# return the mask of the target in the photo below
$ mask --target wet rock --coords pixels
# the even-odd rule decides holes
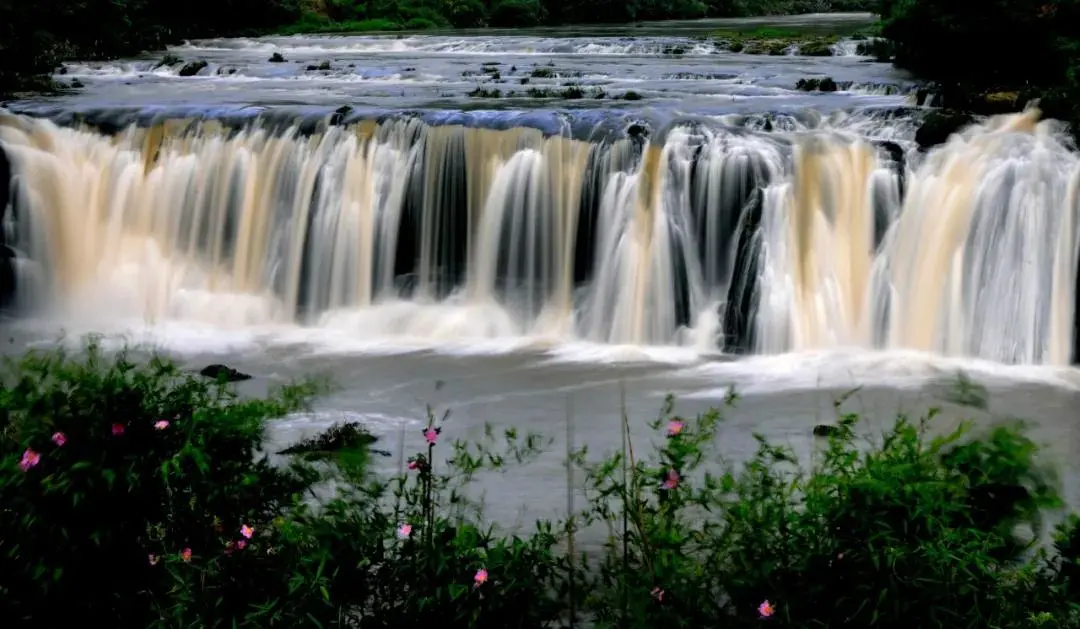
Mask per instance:
[[[73,79],[70,85],[73,88],[77,89],[85,87],[83,83],[79,80],[77,79]]]
[[[178,75],[182,77],[189,77],[194,76],[207,67],[208,62],[199,60],[201,61],[196,61],[187,63],[179,70]]]
[[[175,55],[167,54],[162,59],[154,68],[169,67],[182,64],[183,60]]]
[[[204,368],[199,372],[202,376],[220,381],[231,382],[236,382],[250,380],[253,376],[238,371],[225,365],[219,364],[213,364]]]
[[[5,242],[4,230],[0,228],[0,310],[10,307],[14,302],[15,285],[14,262],[14,253]],[[0,225],[3,225],[6,213],[9,205],[11,178],[11,170],[5,150],[0,146]]]
[[[358,422],[337,423],[325,431],[278,452],[283,455],[294,455],[301,454],[316,457],[328,456],[336,452],[366,446],[376,442],[377,438]],[[380,450],[379,454],[384,454]]]
[[[799,44],[797,50],[798,56],[809,56],[822,57],[833,56],[833,44],[825,40],[815,40]]]
[[[837,91],[839,87],[835,80],[830,77],[822,78],[809,78],[799,79],[796,84],[796,89],[802,91],[810,91],[833,92]]]
[[[287,61],[280,52],[274,52],[268,61],[272,63],[283,63]]]
[[[839,427],[830,425],[815,425],[813,429],[813,435],[817,437],[830,437],[838,435],[840,431]]]
[[[951,135],[974,122],[974,117],[970,113],[955,111],[935,111],[928,114],[919,128],[916,132],[915,140],[921,150],[926,150],[934,146],[945,143]]]

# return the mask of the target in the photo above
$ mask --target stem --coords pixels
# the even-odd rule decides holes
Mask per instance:
[[[622,607],[621,626],[625,629],[627,621],[628,604],[627,577],[629,570],[628,534],[629,534],[627,485],[629,476],[628,469],[628,431],[621,427],[620,431],[622,438],[622,498],[623,502],[622,525],[622,559],[623,563],[622,586]],[[626,419],[627,415],[626,404],[625,383],[620,380],[620,395],[623,427],[627,423]]]
[[[573,486],[573,464],[572,460],[574,439],[573,428],[573,395],[567,395],[566,422],[566,450],[567,512],[568,518],[567,522],[569,571],[569,587],[568,591],[570,616],[569,623],[570,629],[574,629],[576,622],[575,575],[574,571],[575,541],[574,505]]]

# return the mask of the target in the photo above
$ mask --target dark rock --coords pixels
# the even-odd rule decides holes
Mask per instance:
[[[837,91],[839,87],[835,80],[830,77],[822,78],[809,78],[799,79],[796,84],[796,89],[803,91],[810,91],[833,92]]]
[[[83,83],[79,80],[78,79],[74,79],[71,83],[71,87],[77,89],[85,87]]]
[[[915,140],[921,150],[926,150],[937,145],[945,143],[951,135],[974,122],[974,117],[970,113],[955,111],[933,111],[926,116],[916,133]]]
[[[182,64],[183,60],[175,55],[167,54],[162,59],[155,68],[163,67],[164,66],[169,67]]]
[[[369,445],[377,441],[377,437],[373,436],[359,422],[335,424],[324,432],[302,441],[279,452],[283,455],[293,455],[300,454],[317,456],[325,456],[332,453]]]
[[[0,228],[0,311],[14,304],[15,285],[14,260],[13,253],[5,242],[4,230]],[[10,188],[12,175],[10,165],[4,149],[0,146],[0,227],[4,223],[5,216],[9,205],[11,194]]]
[[[815,425],[813,429],[813,435],[819,437],[830,437],[838,435],[840,431],[839,427],[828,425]]]
[[[199,60],[201,61],[196,61],[187,63],[179,70],[178,75],[181,77],[189,77],[197,75],[202,70],[207,67],[208,62]]]
[[[268,61],[272,63],[283,63],[287,60],[278,52],[274,52]]]
[[[238,371],[225,365],[217,364],[213,364],[206,367],[199,372],[202,376],[220,381],[231,382],[236,382],[250,380],[252,376]]]

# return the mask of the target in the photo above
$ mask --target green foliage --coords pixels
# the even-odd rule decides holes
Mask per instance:
[[[452,627],[535,627],[558,612],[544,592],[562,573],[565,562],[552,553],[557,538],[546,525],[530,538],[494,535],[461,488],[480,469],[497,469],[509,462],[525,463],[540,447],[537,438],[506,434],[507,448],[497,449],[492,431],[479,445],[452,444],[447,471],[437,475],[432,468],[434,442],[407,473],[388,482],[376,482],[366,471],[365,440],[342,426],[301,444],[301,450],[331,442],[337,456],[318,469],[302,462],[276,466],[262,450],[266,421],[299,409],[320,389],[311,383],[287,387],[267,399],[241,400],[225,386],[185,373],[161,358],[138,364],[124,352],[109,358],[92,342],[80,354],[34,353],[5,365],[0,380],[0,618],[45,626],[95,623],[137,627],[187,627],[346,626],[399,627],[422,621]],[[486,584],[475,584],[474,575],[483,568],[489,576]],[[409,536],[399,536],[402,523],[414,527]]]
[[[0,375],[0,614],[12,626],[100,623],[144,627],[397,627],[428,626],[537,629],[581,622],[596,627],[759,627],[764,603],[772,626],[796,629],[837,626],[1055,628],[1080,628],[1080,517],[1059,525],[1053,555],[1038,544],[1045,515],[1060,508],[1054,475],[1038,464],[1038,450],[1019,423],[1002,424],[980,434],[968,423],[950,433],[932,436],[933,415],[914,422],[902,418],[874,444],[856,438],[857,417],[843,415],[807,470],[789,450],[760,439],[751,460],[736,466],[709,457],[723,423],[718,409],[690,421],[672,416],[671,400],[653,425],[659,443],[641,457],[629,445],[629,422],[624,422],[623,451],[598,461],[583,450],[569,452],[568,469],[582,469],[589,504],[562,524],[540,522],[530,536],[507,535],[489,526],[467,488],[477,473],[530,464],[546,445],[538,436],[488,430],[477,443],[450,440],[448,415],[429,410],[423,433],[429,445],[402,462],[402,472],[386,480],[369,471],[364,450],[371,440],[346,424],[302,443],[298,450],[334,450],[335,456],[276,465],[263,451],[266,421],[301,408],[320,388],[310,383],[290,386],[265,399],[240,400],[227,386],[186,374],[165,360],[133,361],[125,352],[109,357],[92,343],[79,354],[34,353],[6,364]],[[604,552],[575,555],[577,531],[590,527],[609,530]]]
[[[972,439],[970,425],[933,439],[927,433],[931,417],[914,424],[902,417],[874,448],[859,447],[854,416],[843,417],[812,470],[800,470],[791,451],[760,439],[757,454],[741,468],[711,465],[701,454],[716,440],[720,416],[714,411],[691,422],[671,419],[666,440],[648,459],[635,460],[633,451],[588,468],[592,506],[585,516],[589,523],[626,521],[621,532],[615,527],[587,604],[606,627],[759,627],[759,606],[767,601],[776,609],[771,621],[782,627],[994,627],[1075,626],[1055,564],[1013,537],[1017,526],[1041,532],[1041,510],[1061,506],[1050,475],[1033,464],[1034,444],[1024,437],[1020,426],[1001,426],[984,439]],[[1062,537],[1077,544],[1074,527]]]
[[[1074,134],[1080,130],[1080,82],[1080,0],[987,0],[975,3],[954,2],[950,0],[886,0],[883,4],[883,35],[890,43],[889,51],[897,64],[939,84],[939,90],[946,106],[982,114],[1001,113],[1003,92],[1010,96],[1006,109],[1016,109],[1037,98],[1045,115],[1072,122]]]
[[[225,388],[179,371],[175,365],[159,359],[138,365],[124,353],[108,359],[92,342],[81,357],[58,353],[30,353],[20,361],[6,363],[0,373],[0,572],[0,618],[30,618],[50,626],[61,626],[73,619],[127,620],[141,627],[170,586],[168,574],[150,558],[176,557],[185,547],[199,555],[216,554],[244,523],[263,530],[313,484],[316,475],[304,468],[273,467],[265,456],[257,456],[266,420],[299,408],[316,391],[309,385],[287,387],[268,399],[242,401]],[[36,454],[37,464],[23,471],[19,462]]]

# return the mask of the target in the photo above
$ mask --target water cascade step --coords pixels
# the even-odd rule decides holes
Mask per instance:
[[[614,344],[688,345],[739,353],[775,353],[835,346],[904,348],[1027,364],[1066,364],[1074,357],[1080,163],[1052,122],[1038,122],[1037,112],[997,117],[965,131],[923,157],[907,145],[836,130],[763,130],[694,120],[591,139],[530,128],[431,124],[407,115],[320,125],[249,122],[235,127],[208,120],[168,119],[105,130],[0,112],[0,252],[0,299],[14,298],[24,313],[205,323],[225,327],[268,325],[333,326],[364,336],[431,340],[533,336]]]

